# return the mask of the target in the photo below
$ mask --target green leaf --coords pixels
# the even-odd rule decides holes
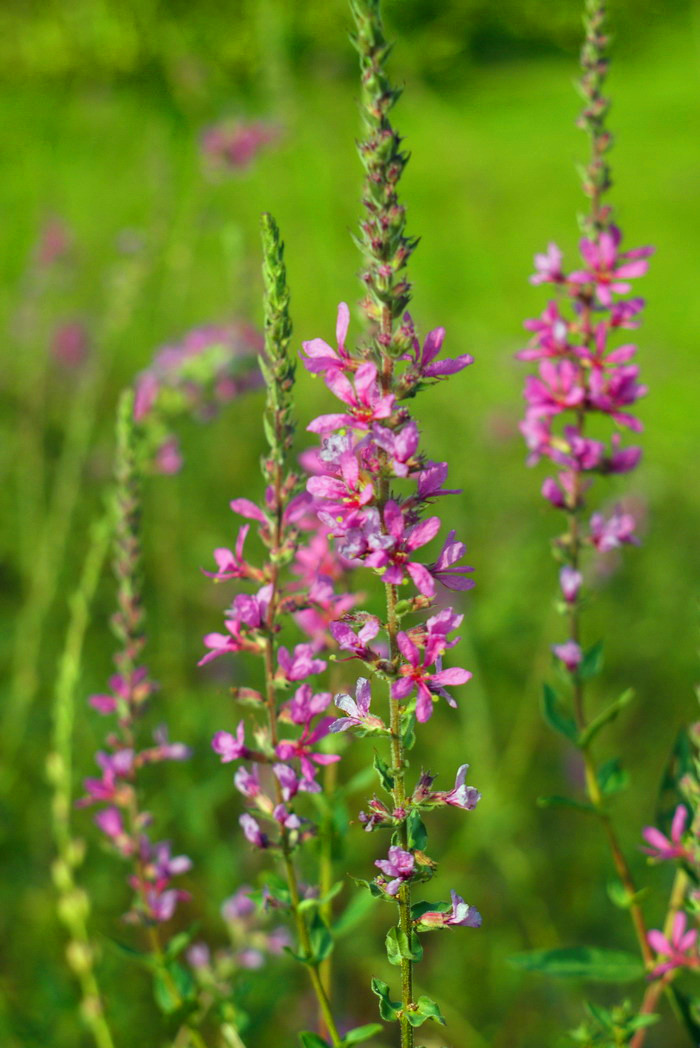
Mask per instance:
[[[384,761],[375,750],[373,765],[378,774],[382,786],[388,793],[392,792],[394,785],[394,777],[389,773],[389,768],[385,761]]]
[[[432,1019],[442,1025],[446,1025],[445,1019],[442,1015],[438,1004],[423,994],[417,1001],[415,1010],[410,1010],[405,1013],[411,1026],[416,1027],[420,1026],[425,1022]]]
[[[329,1043],[314,1032],[304,1031],[299,1033],[299,1040],[303,1048],[330,1048]]]
[[[578,677],[582,680],[588,680],[599,674],[603,665],[603,641],[599,641],[585,652],[578,669]]]
[[[594,981],[615,982],[631,982],[644,977],[644,967],[640,959],[633,955],[624,952],[588,947],[572,947],[563,949],[537,950],[515,955],[509,958],[509,964],[524,970],[565,978],[580,978]]]
[[[341,1044],[349,1046],[368,1040],[383,1030],[382,1026],[378,1023],[370,1023],[354,1029],[346,1033]]]
[[[186,1006],[194,988],[194,981],[188,970],[175,962],[171,962],[165,967],[161,968],[154,973],[154,995],[157,1005],[164,1014],[171,1015]]]
[[[550,685],[544,684],[543,688],[542,711],[545,721],[555,731],[561,734],[574,743],[577,741],[577,730],[575,720],[562,711],[557,694]]]
[[[694,1042],[700,1044],[700,999],[689,995],[679,990],[676,985],[672,983],[669,988],[673,999],[674,1007]]]
[[[411,906],[411,921],[418,921],[426,912],[446,912],[451,908],[451,904],[443,901],[435,903],[427,901],[422,901]]]
[[[392,897],[388,896],[374,881],[369,881],[359,878],[352,877],[352,879],[357,885],[366,888],[372,898],[381,898],[389,901],[393,901]]]
[[[539,797],[536,802],[538,807],[544,808],[557,807],[568,807],[587,814],[595,814],[596,810],[593,805],[563,796],[554,795],[554,796]]]
[[[334,941],[329,929],[325,922],[318,912],[316,912],[309,930],[311,945],[313,953],[312,963],[319,963],[330,955],[334,947]]]
[[[198,925],[194,925],[189,929],[176,934],[169,942],[164,955],[169,959],[174,959],[188,946],[198,929]]]
[[[379,999],[379,1007],[380,1017],[385,1021],[397,1021],[398,1014],[401,1009],[401,1003],[392,1001],[389,995],[390,991],[388,985],[382,981],[372,977],[371,986],[372,991]]]
[[[624,708],[631,703],[635,695],[634,689],[630,688],[624,692],[606,709],[594,718],[579,738],[579,745],[583,748],[587,746],[595,738],[602,728],[615,719]]]
[[[625,888],[621,881],[615,879],[608,882],[607,887],[607,892],[610,899],[615,906],[622,909],[628,909],[635,897]]]
[[[159,1009],[166,1015],[172,1015],[180,1006],[181,1002],[172,983],[163,971],[159,971],[154,974],[154,980],[153,984],[155,1001]]]
[[[586,1008],[590,1014],[599,1024],[603,1029],[610,1030],[614,1029],[614,1021],[610,1010],[591,1002],[586,1002]]]
[[[401,716],[401,734],[404,750],[409,751],[414,747],[416,739],[415,729],[416,723],[416,718],[414,713],[408,713]]]
[[[601,791],[604,796],[611,796],[627,787],[629,783],[629,776],[626,770],[622,768],[619,758],[613,758],[602,765],[598,770],[596,775]]]
[[[400,966],[403,959],[419,962],[423,955],[423,949],[417,933],[411,932],[410,939],[404,931],[398,927],[393,927],[388,932],[385,941],[388,961],[393,965]]]
[[[408,838],[408,849],[423,851],[427,844],[428,838],[428,834],[418,809],[413,808],[410,812],[407,818],[406,823]]]

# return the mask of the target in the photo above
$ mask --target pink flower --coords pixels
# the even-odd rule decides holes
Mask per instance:
[[[581,572],[575,569],[570,565],[565,565],[561,568],[559,576],[560,586],[564,600],[568,603],[574,603],[577,599],[578,595],[583,579]]]
[[[403,358],[411,360],[414,367],[422,378],[441,379],[458,372],[474,362],[474,358],[469,354],[463,354],[455,358],[451,358],[439,361],[435,360],[441,350],[445,335],[445,328],[439,327],[428,332],[421,350],[417,337],[413,343],[413,353],[406,354]],[[411,315],[406,314],[409,323],[412,327]]]
[[[370,682],[365,678],[360,677],[357,682],[356,689],[356,696],[354,700],[347,692],[335,696],[335,705],[347,715],[336,720],[330,725],[330,731],[334,733],[343,732],[352,726],[356,726],[370,729],[386,729],[382,718],[370,714],[371,693]]]
[[[679,804],[676,809],[672,820],[670,840],[655,827],[646,827],[643,831],[643,837],[651,847],[642,849],[654,859],[658,861],[673,859],[684,859],[689,857],[688,849],[683,845],[682,840],[686,827],[688,815],[688,810],[683,804]]]
[[[124,826],[121,813],[117,807],[108,807],[96,814],[94,821],[105,834],[116,842],[121,838],[125,836]]]
[[[313,780],[318,770],[314,765],[326,765],[337,762],[341,757],[337,754],[313,753],[311,747],[318,741],[328,735],[333,718],[329,717],[321,719],[313,730],[306,723],[301,734],[297,739],[281,741],[276,747],[275,752],[282,761],[288,761],[295,758],[299,759],[304,779]]]
[[[357,458],[353,452],[349,451],[342,454],[339,461],[340,477],[320,476],[311,477],[307,483],[308,492],[315,498],[324,500],[323,509],[318,514],[332,532],[340,526],[341,531],[363,522],[359,512],[374,499],[374,488],[372,482],[366,477],[361,475]]]
[[[592,516],[590,522],[590,542],[601,553],[605,553],[617,548],[626,543],[637,545],[638,541],[634,533],[636,526],[636,521],[632,515],[616,509],[607,520],[601,513],[597,513]]]
[[[400,477],[408,476],[410,466],[418,448],[419,434],[416,423],[412,419],[398,431],[394,431],[375,423],[372,430],[372,438],[375,444],[383,449],[388,455],[394,475]]]
[[[377,368],[373,362],[365,362],[359,365],[354,377],[354,386],[345,374],[337,369],[332,369],[326,376],[326,383],[333,393],[351,409],[348,413],[323,415],[318,417],[307,426],[307,431],[324,434],[347,426],[354,429],[369,429],[375,421],[388,418],[392,413],[394,406],[394,395],[383,395],[377,379]]]
[[[293,799],[300,790],[305,792],[316,793],[320,792],[321,788],[319,784],[312,778],[299,778],[293,768],[288,765],[281,763],[277,763],[273,765],[273,772],[278,780],[282,792],[283,800],[287,802]]]
[[[215,573],[204,571],[205,574],[220,581],[236,578],[245,578],[247,573],[247,565],[243,558],[243,547],[250,527],[249,523],[240,527],[238,534],[234,551],[224,548],[218,548],[214,550],[213,555],[217,565],[217,569]]]
[[[426,931],[459,926],[477,928],[482,926],[482,918],[479,912],[474,908],[465,903],[464,899],[452,890],[451,894],[451,907],[446,911],[425,911],[418,919],[416,927],[418,931]]]
[[[697,968],[700,962],[695,948],[698,934],[696,929],[686,930],[687,918],[685,912],[681,911],[675,915],[670,941],[660,930],[651,930],[647,936],[647,941],[660,957],[667,958],[654,968],[651,974],[653,978],[658,978],[674,969],[683,967]]]
[[[79,368],[86,360],[89,354],[90,342],[88,333],[83,324],[77,321],[73,321],[59,326],[54,331],[51,344],[51,354],[56,362],[69,369]]]
[[[585,398],[585,391],[582,384],[580,368],[571,361],[566,359],[555,363],[549,360],[542,361],[539,368],[539,378],[528,376],[525,386],[524,395],[530,406],[530,409],[538,415],[550,415],[557,414],[567,409],[576,408],[582,404]]]
[[[346,623],[342,621],[331,622],[330,630],[339,648],[353,653],[353,656],[367,662],[377,661],[377,653],[368,646],[368,642],[374,639],[380,630],[380,620],[374,616],[368,615],[357,633]]]
[[[289,682],[299,681],[324,671],[327,664],[324,660],[316,658],[314,650],[310,644],[297,644],[291,654],[286,647],[281,646],[278,651],[278,677]]]
[[[562,644],[552,646],[552,650],[554,654],[564,665],[569,673],[575,673],[581,663],[583,656],[581,648],[576,642],[570,640]]]
[[[262,831],[257,821],[249,813],[245,813],[240,816],[239,821],[244,834],[247,840],[256,847],[263,849],[267,848],[269,845],[268,837]]]
[[[399,585],[407,573],[421,593],[430,597],[434,596],[435,584],[429,570],[417,560],[411,558],[412,553],[432,540],[439,531],[441,524],[440,518],[432,517],[407,528],[403,511],[396,501],[388,501],[384,509],[385,534],[380,530],[378,514],[368,521],[366,535],[370,553],[365,558],[365,564],[381,571],[384,583]]]
[[[338,307],[336,330],[337,351],[322,339],[318,338],[303,342],[302,345],[307,357],[302,356],[302,360],[306,369],[312,373],[327,372],[331,369],[336,368],[342,370],[354,370],[356,363],[347,350],[345,344],[350,318],[349,309],[346,303],[341,302]]]
[[[330,692],[314,693],[310,684],[303,684],[296,691],[292,699],[283,707],[284,719],[289,719],[292,723],[300,725],[306,724],[314,717],[319,715],[325,711],[330,703],[332,696]]]
[[[551,241],[545,253],[536,254],[534,258],[536,273],[530,277],[530,283],[534,285],[545,283],[563,283],[565,279],[561,267],[563,256],[561,250]]]
[[[437,793],[432,796],[438,797],[443,803],[460,808],[464,810],[473,810],[478,802],[481,798],[481,794],[476,788],[466,785],[466,776],[469,766],[468,764],[462,764],[458,770],[453,789],[444,793]]]
[[[242,719],[237,727],[235,736],[225,731],[219,731],[212,738],[212,748],[221,758],[221,763],[228,763],[242,758],[245,759],[250,757],[250,752],[245,745],[245,725]]]
[[[653,253],[653,247],[646,247],[622,253],[617,252],[621,239],[621,233],[618,227],[612,225],[609,230],[601,233],[597,242],[584,238],[580,244],[581,254],[588,268],[571,274],[568,280],[573,284],[593,284],[599,302],[606,307],[612,307],[612,294],[627,294],[632,287],[627,281],[631,278],[643,276],[648,270],[647,258]]]
[[[253,766],[250,770],[244,766],[240,766],[237,770],[234,776],[234,784],[241,794],[248,800],[253,800],[262,794],[261,787],[257,767]]]
[[[417,690],[416,717],[419,722],[426,722],[432,715],[434,694],[442,695],[450,705],[456,706],[456,702],[444,689],[444,684],[453,686],[466,683],[473,674],[461,668],[441,669],[441,658],[438,652],[445,649],[438,647],[435,636],[428,638],[422,657],[420,651],[406,633],[402,631],[397,636],[398,646],[405,660],[399,668],[399,678],[392,684],[391,691],[392,698],[396,700],[404,699],[415,689]],[[430,672],[428,668],[435,662],[438,667],[438,672]]]
[[[275,140],[279,135],[279,131],[262,121],[255,121],[250,123],[226,121],[206,128],[201,134],[201,147],[203,155],[217,171],[229,173],[242,171],[248,168],[262,148]]]
[[[562,316],[556,302],[550,301],[540,318],[525,321],[524,325],[526,329],[534,332],[534,336],[528,348],[520,351],[516,354],[516,358],[522,360],[537,360],[549,357],[560,357],[570,351],[569,337],[569,324]]]
[[[474,571],[473,567],[467,566],[460,566],[456,564],[466,553],[466,545],[462,542],[455,539],[456,533],[453,529],[446,538],[442,549],[435,562],[427,566],[429,573],[446,588],[455,591],[466,591],[475,585],[474,580],[464,577],[468,573]]]
[[[383,887],[387,894],[393,896],[397,894],[403,882],[411,879],[415,866],[415,860],[413,854],[396,846],[390,846],[387,860],[375,860],[375,864],[385,876],[393,878]]]

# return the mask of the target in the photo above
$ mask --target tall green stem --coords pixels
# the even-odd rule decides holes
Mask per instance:
[[[77,885],[74,872],[82,859],[84,850],[80,842],[73,838],[71,826],[73,734],[76,689],[80,673],[84,641],[92,601],[108,551],[110,535],[110,520],[108,514],[98,521],[92,532],[90,545],[78,586],[69,603],[69,619],[65,645],[58,668],[54,702],[52,751],[47,761],[47,774],[53,788],[52,807],[52,826],[57,855],[52,871],[58,894],[58,913],[70,936],[67,952],[67,961],[80,986],[82,1015],[97,1048],[115,1048],[94,968],[95,958],[87,927],[90,905],[88,897]]]
[[[285,541],[284,509],[294,488],[294,477],[287,473],[287,462],[294,431],[291,402],[294,368],[289,352],[292,328],[289,313],[289,297],[284,260],[284,248],[275,220],[267,214],[262,217],[262,233],[264,258],[263,273],[265,288],[265,359],[261,362],[267,390],[265,421],[269,449],[262,462],[263,475],[273,491],[274,518],[269,543],[268,577],[271,589],[267,615],[267,633],[264,651],[265,696],[268,728],[271,744],[274,749],[278,742],[275,678],[277,621],[281,591],[280,569]],[[306,959],[311,984],[317,999],[321,1023],[330,1036],[334,1048],[342,1042],[333,1016],[328,993],[314,959],[309,929],[302,909],[298,879],[287,830],[281,827],[282,860],[290,898],[290,905],[301,952]],[[274,783],[277,804],[283,804],[281,785],[275,776]]]

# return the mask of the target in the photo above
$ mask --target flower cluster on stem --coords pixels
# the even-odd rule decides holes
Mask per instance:
[[[125,919],[148,927],[153,945],[157,940],[156,926],[171,919],[179,902],[189,897],[187,892],[172,885],[173,879],[189,871],[192,861],[185,855],[172,856],[169,841],[153,841],[149,833],[153,818],[142,806],[138,774],[144,766],[169,760],[186,760],[190,752],[184,744],[171,742],[163,725],[155,730],[152,743],[143,745],[139,722],[157,686],[140,660],[145,643],[144,614],[140,586],[141,544],[139,530],[140,497],[132,391],[122,395],[118,413],[114,541],[114,570],[117,581],[117,609],[111,623],[120,646],[114,657],[117,673],[110,678],[108,693],[91,695],[90,706],[113,723],[105,739],[105,748],[96,754],[100,775],[84,780],[85,795],[78,803],[82,806],[98,806],[95,821],[113,850],[128,862],[131,869],[129,881],[134,893],[133,904]]]
[[[567,636],[551,650],[566,685],[573,717],[565,713],[555,688],[545,688],[545,713],[549,723],[577,746],[583,758],[588,796],[604,830],[646,967],[653,966],[653,955],[630,866],[623,853],[609,811],[608,799],[623,780],[596,767],[590,748],[599,731],[629,702],[630,691],[590,720],[586,700],[586,682],[600,671],[602,645],[584,648],[580,616],[588,595],[586,587],[587,560],[637,540],[634,517],[619,507],[607,512],[590,506],[597,476],[630,473],[640,461],[641,447],[625,443],[624,434],[638,434],[643,427],[633,410],[646,391],[635,363],[636,346],[620,336],[638,327],[645,300],[633,295],[633,281],[645,275],[653,248],[622,249],[622,233],[603,197],[612,184],[608,155],[613,139],[605,124],[610,103],[604,92],[608,63],[605,0],[585,0],[585,38],[581,54],[582,74],[579,85],[585,104],[578,123],[590,138],[590,159],[582,170],[583,190],[589,201],[589,211],[582,217],[581,266],[565,270],[562,251],[553,243],[535,259],[534,285],[550,285],[555,293],[539,318],[525,321],[533,339],[517,356],[537,368],[525,381],[526,414],[520,428],[528,446],[530,466],[545,458],[557,472],[545,478],[541,493],[565,518],[564,532],[554,541],[554,554],[559,566],[560,610],[567,625]]]
[[[388,827],[392,835],[387,857],[375,862],[380,872],[369,886],[372,893],[397,902],[399,919],[387,936],[388,958],[401,969],[401,1003],[391,1002],[387,985],[373,979],[382,1017],[400,1023],[402,1048],[414,1045],[414,1029],[430,1018],[443,1021],[435,1002],[413,993],[413,964],[422,954],[418,933],[440,927],[480,925],[480,915],[453,892],[451,904],[412,904],[412,887],[432,877],[436,863],[426,854],[427,834],[422,816],[426,810],[444,803],[471,810],[480,796],[463,782],[466,768],[460,769],[453,792],[432,792],[432,775],[423,774],[412,791],[406,782],[407,752],[414,744],[416,723],[426,723],[440,698],[456,706],[451,689],[465,683],[471,675],[466,669],[442,666],[444,657],[460,638],[452,636],[464,617],[449,607],[434,607],[439,588],[460,592],[471,588],[470,568],[462,563],[466,545],[450,531],[436,556],[426,556],[424,548],[438,536],[442,520],[430,511],[434,502],[447,494],[448,463],[431,461],[420,446],[420,429],[404,404],[422,388],[464,369],[473,360],[468,354],[440,359],[445,333],[441,327],[430,332],[421,345],[412,317],[406,310],[411,293],[404,269],[416,242],[405,234],[405,210],[398,200],[398,184],[407,159],[388,117],[398,95],[384,71],[389,48],[384,37],[378,0],[356,0],[352,3],[361,71],[361,108],[365,131],[358,150],[366,173],[363,197],[365,212],[358,239],[363,255],[364,310],[369,334],[355,350],[348,339],[350,313],[346,303],[339,304],[335,348],[318,337],[303,343],[303,363],[311,373],[319,375],[340,403],[340,411],[316,417],[306,428],[320,437],[320,448],[306,458],[314,473],[307,484],[320,520],[334,538],[338,553],[353,565],[369,569],[382,581],[386,604],[385,617],[353,608],[329,627],[340,649],[364,664],[366,675],[358,679],[355,695],[338,694],[334,702],[341,713],[330,730],[387,739],[388,761],[376,754],[375,766],[390,803],[373,798],[360,818],[368,831]],[[372,688],[382,682],[388,691],[388,720],[371,710]],[[406,617],[431,611],[426,620],[408,626]],[[376,641],[383,632],[387,643]]]

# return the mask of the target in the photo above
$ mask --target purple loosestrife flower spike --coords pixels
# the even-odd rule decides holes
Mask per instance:
[[[542,494],[554,508],[565,514],[566,528],[553,545],[559,565],[560,610],[567,620],[567,640],[551,646],[554,654],[568,672],[574,731],[569,733],[583,753],[587,792],[609,842],[615,867],[630,902],[628,907],[644,962],[651,968],[653,957],[630,866],[622,852],[603,795],[591,749],[592,740],[607,720],[589,725],[584,682],[600,670],[600,648],[586,651],[582,643],[581,616],[585,554],[605,552],[636,541],[634,517],[617,509],[609,517],[598,510],[588,519],[587,503],[595,492],[597,476],[630,472],[638,463],[642,452],[636,445],[622,446],[621,434],[613,426],[636,434],[643,426],[631,410],[647,390],[638,380],[635,345],[619,341],[621,329],[635,327],[644,300],[628,298],[634,280],[646,274],[651,247],[622,250],[622,232],[612,221],[612,208],[603,200],[612,183],[608,154],[613,139],[605,123],[610,103],[604,92],[607,70],[606,0],[585,0],[585,38],[581,54],[582,75],[579,86],[585,103],[578,124],[590,137],[590,157],[583,170],[583,189],[591,205],[581,220],[581,267],[570,271],[559,248],[551,242],[546,253],[535,256],[534,285],[550,286],[557,299],[550,300],[541,316],[524,324],[533,339],[517,356],[537,367],[525,381],[526,414],[520,426],[529,451],[528,464],[533,466],[542,458],[548,459],[558,474],[544,479]],[[559,696],[550,688],[546,689],[546,708],[551,711]],[[589,436],[592,423],[597,437]]]
[[[145,644],[145,620],[140,587],[140,482],[136,451],[137,434],[133,416],[133,391],[127,391],[120,400],[117,425],[116,484],[114,515],[114,570],[117,581],[117,611],[111,622],[120,647],[114,658],[118,672],[110,681],[112,694],[93,697],[91,704],[102,716],[114,717],[116,722],[96,756],[102,777],[85,780],[86,796],[78,802],[80,806],[95,804],[101,807],[94,819],[112,850],[130,865],[128,882],[135,896],[125,920],[145,928],[156,978],[169,979],[165,962],[163,935],[159,927],[171,921],[180,902],[189,899],[189,893],[172,885],[174,879],[190,871],[192,861],[185,855],[172,856],[168,842],[152,840],[150,833],[152,818],[143,806],[139,771],[144,765],[187,758],[189,751],[183,744],[170,742],[164,725],[154,731],[154,745],[142,746],[138,722],[156,688],[144,666],[138,664]],[[201,1043],[194,1015],[186,1021],[193,1043]],[[178,1008],[184,1004],[186,994],[174,987],[173,992]]]
[[[323,414],[306,427],[321,438],[321,447],[307,458],[313,473],[306,485],[321,523],[336,540],[338,554],[353,565],[370,568],[385,586],[386,619],[353,609],[329,627],[340,648],[389,685],[388,725],[370,711],[370,682],[365,676],[358,681],[355,698],[345,692],[336,697],[336,705],[345,715],[332,722],[330,731],[389,736],[389,762],[377,754],[374,761],[383,787],[391,796],[391,807],[374,797],[359,818],[367,831],[390,825],[394,831],[388,858],[376,861],[383,875],[375,884],[398,901],[398,924],[387,936],[388,959],[401,968],[401,1048],[413,1048],[418,1005],[413,990],[413,961],[421,952],[412,915],[412,884],[429,879],[436,865],[424,851],[428,839],[421,812],[441,802],[469,810],[476,802],[459,781],[449,797],[430,800],[406,788],[407,751],[415,741],[415,724],[429,719],[436,696],[456,705],[446,687],[464,684],[472,674],[458,667],[443,668],[443,657],[458,641],[449,637],[463,617],[446,608],[414,627],[402,622],[404,617],[431,609],[439,587],[460,591],[471,588],[470,568],[459,564],[467,548],[451,531],[438,554],[425,552],[441,531],[441,517],[428,511],[435,499],[454,493],[446,487],[448,463],[430,461],[420,447],[420,429],[404,405],[425,385],[448,378],[473,362],[469,354],[440,358],[446,333],[441,326],[430,331],[422,344],[407,310],[411,289],[404,270],[417,241],[407,236],[405,210],[398,198],[398,184],[408,158],[388,117],[399,95],[384,70],[389,48],[383,34],[379,0],[350,0],[356,27],[355,43],[360,56],[363,136],[358,148],[366,174],[363,191],[364,215],[357,240],[363,255],[364,296],[361,304],[369,330],[355,351],[349,341],[349,314],[340,304],[336,351],[319,338],[304,342],[306,368],[320,375],[342,406],[340,412]],[[383,632],[389,644],[376,639]]]

